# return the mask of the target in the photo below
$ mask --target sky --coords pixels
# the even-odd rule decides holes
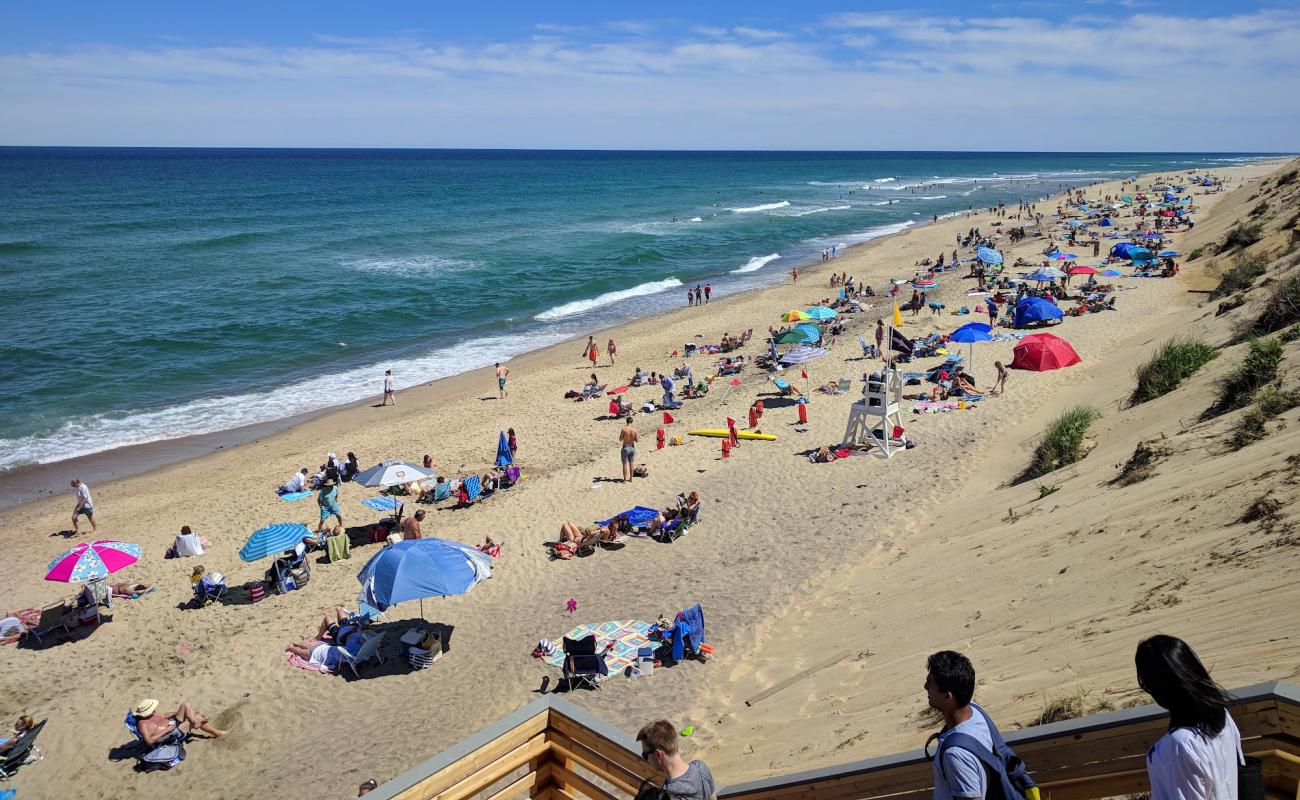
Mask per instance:
[[[0,145],[625,149],[1186,151],[1300,152],[1300,3],[1121,0],[1076,0],[1072,2],[793,3],[758,0],[693,3],[500,2],[225,0],[221,3],[0,0]]]

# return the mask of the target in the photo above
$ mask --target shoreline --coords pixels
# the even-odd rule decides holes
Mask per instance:
[[[0,511],[13,509],[63,492],[72,474],[93,485],[148,474],[160,469],[198,459],[227,449],[252,444],[298,426],[368,407],[382,396],[378,393],[354,401],[226,429],[115,447],[93,453],[37,464],[23,465],[0,471]],[[829,263],[864,252],[867,246],[968,216],[984,213],[984,207],[938,215],[937,221],[927,217],[883,224],[876,228],[902,228],[846,245],[835,260],[825,263],[813,259],[782,265],[782,280],[766,285],[754,286],[713,299],[716,304],[736,298],[753,296],[788,285],[789,268],[798,268],[801,273],[820,274]],[[694,313],[694,309],[680,306],[622,320],[590,331],[593,336],[626,338],[632,326],[658,320],[663,322],[679,312]],[[486,365],[402,388],[399,397],[491,369]],[[525,365],[525,359],[563,347],[581,339],[581,334],[506,358],[501,364]],[[1069,191],[1060,190],[1035,199],[1033,203],[1048,203]],[[1247,166],[1286,159],[1266,156],[1257,161],[1233,166]],[[862,236],[870,230],[835,234],[827,238]],[[1079,189],[1113,181],[1099,179],[1073,187]]]

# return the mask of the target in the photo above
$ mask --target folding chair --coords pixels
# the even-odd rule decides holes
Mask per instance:
[[[475,502],[480,497],[482,490],[482,484],[481,477],[477,475],[472,475],[462,480],[461,485],[459,505],[462,507],[467,507]]]
[[[125,726],[137,741],[139,745],[136,758],[142,770],[147,771],[171,769],[185,759],[184,741],[189,737],[181,731],[179,739],[174,739],[169,743],[150,746],[139,731],[137,721],[133,712],[128,711],[124,721]]]
[[[42,720],[29,730],[18,736],[9,749],[0,756],[0,779],[8,780],[18,768],[24,765],[38,762],[43,759],[43,752],[33,744],[48,720]]]
[[[577,640],[565,637],[563,641],[563,651],[565,655],[563,666],[563,679],[569,689],[584,685],[592,689],[600,689],[602,679],[610,674],[603,655],[596,652],[597,644],[596,636],[593,634]]]
[[[660,541],[669,543],[681,537],[697,520],[702,502],[689,510],[683,507],[677,518],[671,520],[660,529]]]
[[[72,616],[73,610],[66,602],[62,602],[57,605],[47,607],[42,609],[40,618],[36,626],[28,630],[28,634],[34,637],[38,643],[43,643],[43,637],[60,629],[67,633],[72,632],[67,623]]]
[[[379,663],[383,663],[383,657],[380,650],[385,634],[381,632],[366,638],[356,655],[352,655],[344,648],[339,649],[341,660],[338,670],[341,674],[343,667],[351,668],[355,678],[360,678],[358,668],[373,660]]]
[[[835,394],[847,394],[852,384],[852,378],[848,376],[842,376],[836,383],[836,387]]]

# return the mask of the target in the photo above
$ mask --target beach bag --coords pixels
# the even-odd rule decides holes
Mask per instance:
[[[988,779],[988,789],[985,800],[1039,800],[1038,787],[1029,776],[1024,763],[1006,743],[990,717],[977,704],[971,703],[970,708],[981,716],[988,727],[993,745],[992,753],[972,736],[959,732],[951,734],[943,740],[933,758],[939,760],[941,772],[943,768],[942,756],[949,747],[957,747],[974,755],[984,766]],[[933,734],[931,740],[936,739],[939,734]]]
[[[634,477],[639,477],[643,478],[648,477],[649,473],[648,467],[644,464],[640,464],[634,468],[633,473]]]

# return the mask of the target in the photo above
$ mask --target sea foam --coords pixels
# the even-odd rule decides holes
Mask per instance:
[[[816,208],[800,211],[789,215],[795,217],[800,217],[823,212],[843,210],[849,210],[853,207],[849,205],[841,205],[837,206]]]
[[[759,205],[750,207],[730,208],[729,210],[735,213],[753,213],[767,211],[788,207],[792,204],[788,200],[784,200],[779,202]]]
[[[760,269],[767,264],[782,257],[777,252],[769,255],[753,257],[740,267],[729,271],[733,274],[754,272]]]
[[[646,283],[628,289],[609,292],[591,298],[565,303],[538,314],[533,318],[539,321],[553,321],[576,315],[631,298],[654,294],[684,285],[674,277]]]

